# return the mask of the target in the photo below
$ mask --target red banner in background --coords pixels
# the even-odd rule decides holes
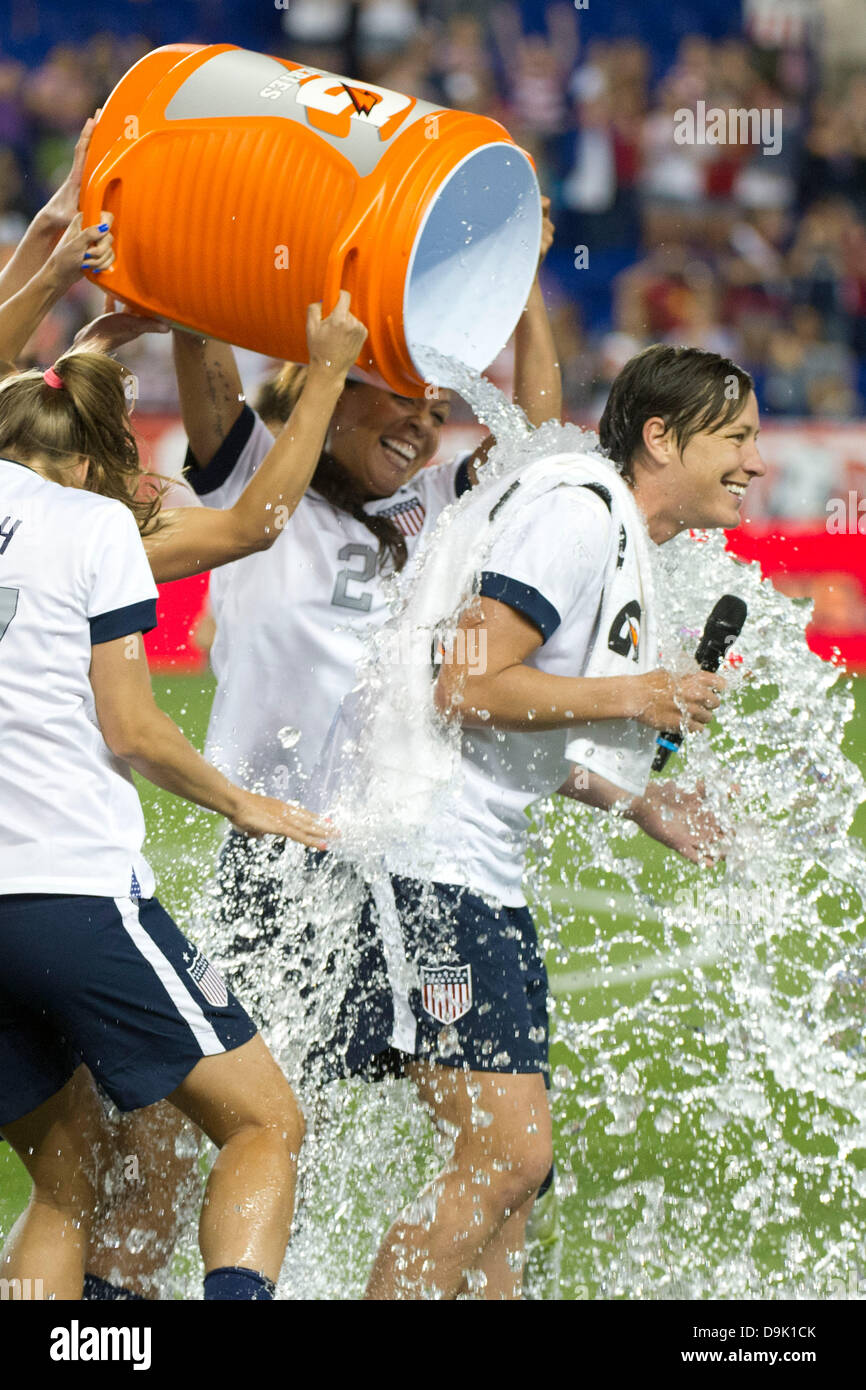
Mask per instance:
[[[830,534],[825,530],[784,529],[777,526],[745,525],[728,535],[727,548],[740,559],[760,562],[763,576],[771,578],[781,591],[792,597],[809,597],[814,601],[813,618],[806,632],[810,649],[825,659],[834,661],[853,671],[866,672],[866,538],[857,534]]]
[[[762,428],[759,446],[768,471],[750,486],[743,525],[728,534],[728,549],[742,559],[759,561],[763,573],[791,597],[810,597],[815,605],[807,635],[810,648],[825,659],[836,661],[852,671],[866,671],[866,514],[866,470],[866,432],[861,425],[790,421],[769,423]]]
[[[743,526],[728,533],[728,549],[742,559],[759,561],[764,575],[792,597],[812,597],[815,607],[807,639],[812,650],[855,671],[866,671],[866,431],[862,426],[791,422],[769,424],[762,429],[760,447],[768,469],[764,478],[751,484]],[[192,639],[206,609],[207,574],[160,586],[159,626],[145,641],[153,670],[160,672],[195,672],[203,669],[207,659]],[[178,477],[182,465],[185,441],[179,420],[173,416],[140,416],[135,420],[143,455],[154,471]],[[473,426],[446,427],[440,457],[448,457],[477,443],[485,432]]]
[[[145,645],[151,669],[159,673],[192,673],[204,670],[207,656],[194,642],[194,636],[205,609],[210,575],[204,574],[159,586],[159,599],[157,609],[158,627],[145,637]]]
[[[145,637],[145,645],[151,669],[158,673],[196,673],[206,667],[206,655],[194,642],[193,638],[206,608],[209,577],[206,573],[159,586],[159,597],[157,609],[158,627]],[[187,439],[178,416],[137,413],[132,417],[142,462],[151,471],[165,477],[178,478],[182,471]],[[171,506],[184,499],[177,496],[169,499]]]

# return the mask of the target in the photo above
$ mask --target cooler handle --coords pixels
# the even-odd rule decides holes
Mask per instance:
[[[120,181],[116,173],[116,168],[127,149],[109,152],[113,157],[104,158],[82,189],[79,204],[82,217],[82,226],[86,227],[100,224],[103,212],[111,212],[115,213],[111,228],[115,243],[115,254],[117,258],[117,241],[119,229],[116,211],[112,206],[114,188]],[[108,276],[118,263],[116,258],[111,266],[101,273]],[[99,283],[104,283],[101,278]]]
[[[365,202],[359,215],[353,221],[350,214],[347,219],[348,229],[343,231],[331,251],[326,265],[322,299],[322,318],[327,317],[336,306],[343,284],[343,278],[347,261],[352,252],[358,250],[357,242],[366,222],[370,219],[372,210],[369,203]]]

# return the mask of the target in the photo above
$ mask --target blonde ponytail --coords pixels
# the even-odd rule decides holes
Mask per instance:
[[[142,469],[135,439],[130,426],[124,387],[130,375],[117,361],[98,352],[65,353],[45,375],[38,370],[22,372],[0,381],[0,456],[26,463],[38,458],[54,481],[67,482],[70,469],[82,456],[89,460],[85,489],[120,501],[133,512],[142,535],[158,530],[161,498],[169,482]]]

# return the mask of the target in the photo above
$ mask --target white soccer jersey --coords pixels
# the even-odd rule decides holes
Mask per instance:
[[[494,542],[481,580],[481,594],[511,606],[537,626],[544,640],[525,663],[556,676],[584,676],[598,620],[612,524],[606,503],[589,489],[563,488],[523,505]],[[477,728],[465,731],[462,741],[462,786],[452,815],[440,816],[429,828],[423,868],[389,857],[389,871],[467,887],[513,907],[525,903],[522,886],[528,827],[526,812],[532,803],[555,792],[566,780],[568,730],[509,731]]]
[[[153,628],[156,623],[156,588],[133,515],[122,503],[45,480],[30,467],[0,459],[0,863],[0,894],[37,893],[151,897],[154,885],[151,869],[140,853],[145,831],[143,814],[128,766],[111,754],[98,727],[89,675],[92,645]]]
[[[385,622],[388,611],[377,566],[378,543],[364,525],[311,490],[306,493],[272,547],[213,572],[210,592],[218,631],[211,656],[218,683],[206,742],[206,755],[229,776],[249,788],[259,787],[267,793],[302,800],[340,702],[352,687],[367,633]],[[366,504],[368,513],[392,516],[405,536],[411,565],[421,537],[430,530],[443,510],[469,486],[466,459],[424,469],[390,497]],[[207,469],[190,471],[189,480],[207,506],[231,507],[275,441],[267,428],[247,406]]]

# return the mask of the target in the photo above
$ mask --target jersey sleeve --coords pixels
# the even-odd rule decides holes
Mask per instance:
[[[416,474],[411,484],[421,492],[423,501],[428,510],[441,511],[464,494],[471,486],[468,473],[468,465],[472,451],[466,451],[452,460],[426,467]]]
[[[183,474],[205,506],[222,509],[233,506],[274,443],[274,437],[259,416],[246,403],[238,418],[214,456],[204,468],[197,468],[194,456],[188,446]]]
[[[480,580],[480,595],[506,604],[534,623],[545,643],[577,603],[598,605],[602,592],[611,521],[605,502],[583,489],[562,486],[522,506],[515,499],[515,511],[494,542]]]
[[[119,502],[112,503],[101,510],[91,527],[91,541],[86,562],[87,616],[90,624],[91,644],[96,645],[133,633],[151,631],[157,624],[156,610],[157,590],[135,519],[129,509]]]

